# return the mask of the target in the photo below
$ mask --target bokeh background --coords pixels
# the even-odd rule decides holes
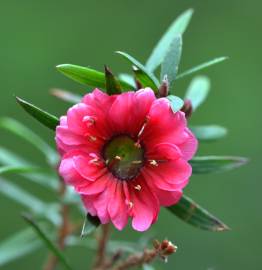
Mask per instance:
[[[169,0],[95,0],[57,1],[49,0],[42,1],[24,0],[1,0],[0,5],[0,101],[0,114],[17,118],[27,124],[53,145],[54,134],[26,115],[16,104],[13,95],[18,95],[59,116],[64,113],[69,105],[50,96],[48,92],[50,88],[57,87],[85,94],[86,88],[65,78],[55,70],[55,65],[65,63],[73,63],[102,70],[104,64],[108,64],[115,72],[129,71],[129,67],[123,59],[112,52],[116,50],[125,50],[144,63],[156,42],[175,17],[190,6],[196,10],[189,27],[184,36],[183,56],[180,71],[215,57],[225,55],[229,56],[230,60],[210,68],[200,73],[208,75],[212,81],[212,91],[207,101],[192,117],[191,122],[195,124],[219,124],[228,127],[229,135],[224,139],[214,143],[200,144],[199,154],[227,154],[247,156],[251,160],[248,165],[235,171],[221,174],[192,177],[186,193],[230,225],[232,231],[221,233],[201,231],[182,222],[165,210],[161,211],[159,221],[147,234],[160,238],[167,237],[178,245],[178,251],[170,260],[168,264],[158,263],[157,269],[209,270],[262,269],[261,243],[262,237],[261,232],[262,222],[261,201],[262,179],[261,166],[262,144],[261,104],[262,96],[262,63],[261,0],[225,0],[218,1],[190,0],[185,1]],[[0,195],[0,240],[26,226],[20,217],[22,207]],[[43,164],[44,160],[34,148],[1,130],[0,137],[1,144]],[[30,269],[40,269],[47,252],[43,249],[1,268],[5,270]],[[67,254],[75,269],[87,269],[92,259],[92,252],[81,248],[68,250]],[[18,182],[24,187],[48,200],[54,196],[16,176],[10,176],[10,181]],[[115,238],[137,241],[142,236],[129,228],[120,233],[114,233]],[[187,77],[178,81],[176,85],[176,94],[182,96],[191,78]]]

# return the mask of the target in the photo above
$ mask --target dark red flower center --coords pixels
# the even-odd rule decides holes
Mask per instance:
[[[144,164],[144,149],[133,140],[133,139],[126,135],[121,135],[112,138],[105,146],[103,154],[106,164],[108,168],[114,176],[121,180],[130,180],[135,178],[139,173]]]

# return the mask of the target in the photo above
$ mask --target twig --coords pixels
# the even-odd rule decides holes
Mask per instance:
[[[94,269],[98,270],[99,269],[105,269],[103,268],[106,262],[106,247],[109,235],[109,224],[104,224],[103,226],[102,224],[102,229],[101,234],[98,239],[98,244],[97,255],[96,260],[94,265]]]
[[[167,260],[167,256],[168,256],[176,252],[177,247],[175,246],[170,242],[166,240],[162,241],[162,243],[161,243],[156,240],[154,243],[154,248],[150,249],[145,249],[144,252],[131,255],[123,261],[119,263],[116,267],[113,268],[113,270],[125,270],[129,269],[133,267],[138,267],[143,265],[144,264],[148,264],[152,262],[156,257],[159,257],[165,261]]]
[[[57,238],[57,244],[60,250],[63,250],[65,247],[65,242],[66,238],[71,231],[71,225],[69,219],[69,208],[67,204],[63,203],[61,205],[61,213],[62,221],[60,226],[58,229]],[[53,270],[56,268],[58,261],[57,257],[50,253],[46,262],[43,268],[43,270]],[[60,181],[59,196],[62,198],[64,196],[66,189],[64,182],[61,178]]]

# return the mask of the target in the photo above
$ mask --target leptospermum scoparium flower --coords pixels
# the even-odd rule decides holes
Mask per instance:
[[[125,227],[130,216],[134,230],[145,231],[157,220],[160,206],[169,206],[177,203],[181,197],[183,188],[187,185],[192,172],[191,167],[188,162],[194,155],[198,144],[196,138],[188,128],[185,114],[180,111],[174,113],[167,98],[156,98],[154,93],[149,87],[135,92],[132,91],[112,96],[95,89],[91,94],[87,94],[80,102],[69,109],[66,116],[61,116],[60,123],[56,130],[56,141],[61,157],[59,172],[66,183],[73,186],[76,192],[80,194],[86,210],[93,216],[97,216],[103,224],[111,221],[119,231]]]

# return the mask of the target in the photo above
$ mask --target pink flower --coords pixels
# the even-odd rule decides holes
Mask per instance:
[[[188,128],[184,113],[180,111],[176,113],[172,112],[169,102],[166,98],[157,99],[151,89],[147,88],[134,92],[128,92],[118,95],[109,96],[97,89],[83,97],[82,101],[69,109],[66,116],[61,117],[60,124],[56,130],[56,141],[61,157],[59,172],[67,184],[73,186],[76,192],[80,194],[85,207],[90,214],[98,217],[103,224],[111,221],[119,231],[127,225],[128,219],[132,218],[132,225],[135,230],[142,231],[146,230],[157,220],[160,206],[169,206],[178,202],[182,195],[182,190],[188,183],[192,170],[188,162],[196,152],[197,146],[197,140]]]

